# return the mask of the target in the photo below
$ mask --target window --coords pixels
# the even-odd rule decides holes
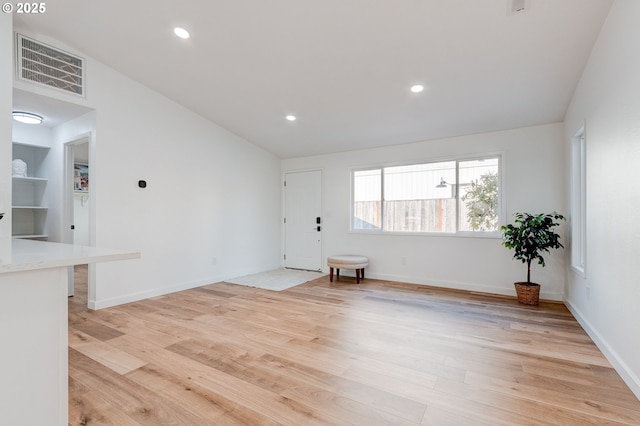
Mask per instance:
[[[572,147],[571,176],[571,220],[570,224],[571,232],[571,264],[573,269],[584,276],[586,269],[586,144],[584,126],[576,134],[573,140]]]
[[[458,160],[354,170],[352,176],[352,230],[403,233],[497,232],[501,223],[500,206],[500,155],[481,158]]]
[[[354,229],[382,230],[381,208],[382,196],[382,190],[381,169],[376,170],[366,170],[354,172],[354,186],[353,197],[354,201],[353,224]]]

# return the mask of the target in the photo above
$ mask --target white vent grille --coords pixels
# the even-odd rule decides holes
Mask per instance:
[[[79,95],[84,96],[84,78],[83,59],[33,40],[18,34],[17,39],[18,43],[17,54],[18,75],[19,79],[26,80],[58,89]]]

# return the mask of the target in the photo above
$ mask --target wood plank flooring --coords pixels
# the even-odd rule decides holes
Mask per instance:
[[[98,311],[86,310],[86,290],[79,288],[69,302],[69,408],[71,425],[388,425],[640,425],[640,403],[563,305],[543,302],[537,309],[518,305],[515,299],[366,279],[358,285],[347,277],[331,284],[327,276],[280,293],[221,283]],[[78,269],[79,282],[87,270]]]

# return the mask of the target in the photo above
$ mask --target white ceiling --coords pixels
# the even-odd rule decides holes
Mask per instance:
[[[521,14],[507,15],[509,0],[140,0],[59,0],[48,3],[45,15],[15,15],[15,26],[53,37],[135,79],[248,140],[284,158],[288,158],[395,144],[563,121],[564,114],[590,52],[611,4],[610,0],[528,0],[528,9]],[[185,41],[173,36],[174,25],[188,29],[193,37]],[[408,90],[413,83],[425,84],[426,90],[416,95]],[[283,119],[289,113],[299,118],[292,123]]]

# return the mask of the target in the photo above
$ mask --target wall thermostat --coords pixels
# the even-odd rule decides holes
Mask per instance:
[[[148,183],[144,180],[139,180],[138,182],[138,186],[141,188],[146,188],[147,184]]]

